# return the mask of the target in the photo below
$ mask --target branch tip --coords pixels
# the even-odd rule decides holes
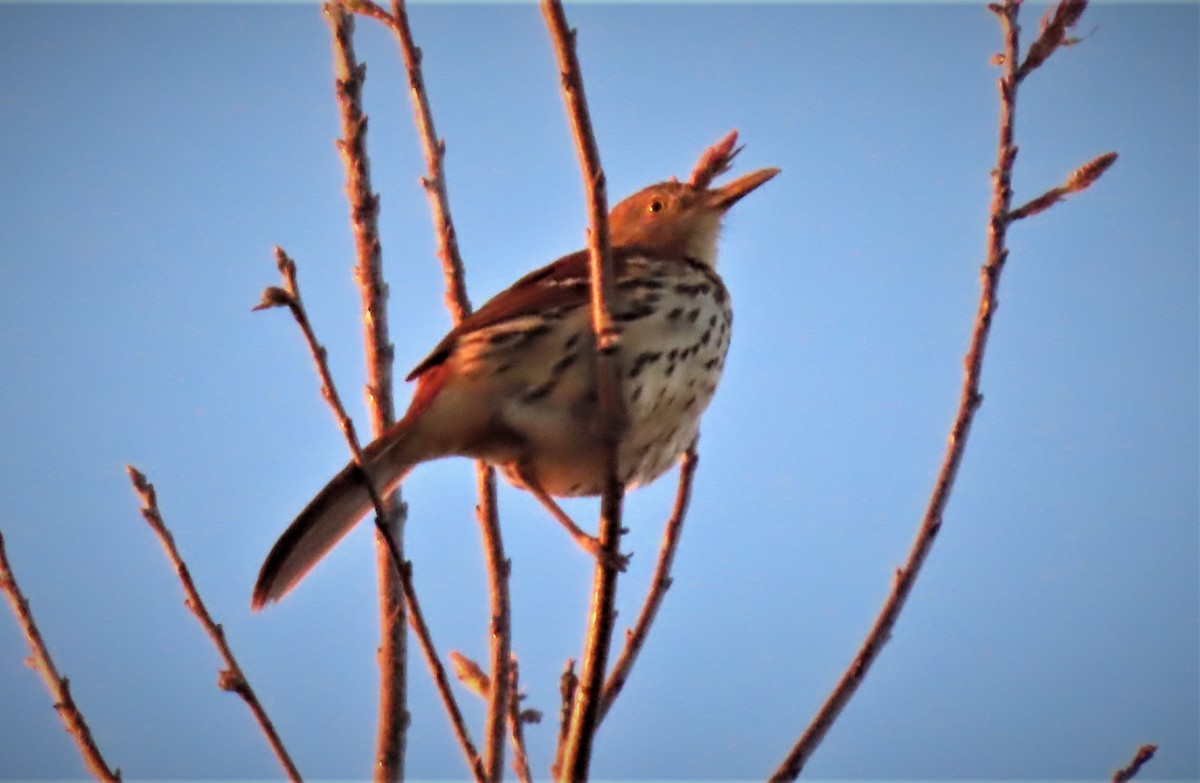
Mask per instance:
[[[1112,783],[1126,783],[1134,778],[1143,766],[1150,761],[1158,750],[1157,744],[1145,744],[1138,749],[1133,758],[1127,766],[1119,769],[1112,775]]]
[[[1118,157],[1118,152],[1110,151],[1095,158],[1082,166],[1072,173],[1064,187],[1070,192],[1079,192],[1087,188],[1100,178],[1116,161]]]

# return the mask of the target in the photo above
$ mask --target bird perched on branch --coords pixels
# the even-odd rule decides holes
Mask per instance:
[[[607,469],[604,433],[600,432],[587,251],[579,251],[525,276],[459,323],[407,377],[418,382],[407,414],[364,449],[365,470],[382,495],[394,488],[419,463],[457,454],[496,464],[509,481],[532,492],[587,549],[600,554],[596,541],[577,528],[550,497],[600,495]],[[735,203],[780,172],[775,168],[761,169],[714,188],[711,181],[728,170],[738,151],[735,131],[705,152],[687,183],[673,180],[649,186],[617,204],[609,217],[614,279],[611,317],[620,334],[616,357],[625,415],[618,442],[618,478],[629,488],[651,482],[674,464],[697,436],[700,417],[714,394],[730,343],[732,316],[730,297],[716,269],[718,236],[723,216]],[[281,536],[265,560],[251,600],[254,609],[283,597],[373,506],[361,470],[352,462],[322,489]]]

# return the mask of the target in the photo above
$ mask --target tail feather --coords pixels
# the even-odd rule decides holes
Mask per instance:
[[[281,600],[354,526],[373,506],[362,474],[353,461],[334,477],[313,499],[282,534],[266,558],[253,591],[252,608],[259,611],[266,603]],[[388,446],[380,449],[378,441],[367,448],[365,456],[369,472],[377,488],[384,494],[391,491],[413,467],[414,461],[405,457],[404,438],[387,437]]]

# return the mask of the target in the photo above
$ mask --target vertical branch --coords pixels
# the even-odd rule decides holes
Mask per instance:
[[[361,94],[366,68],[356,62],[352,41],[353,21],[336,2],[323,5],[333,36],[335,72],[342,136],[337,144],[346,172],[346,187],[357,254],[355,277],[361,293],[368,378],[366,392],[374,436],[380,435],[395,420],[392,387],[393,348],[388,339],[386,299],[388,291],[382,275],[381,247],[377,222],[379,200],[372,190],[365,146],[367,120],[361,109]],[[381,781],[399,780],[403,774],[406,737],[409,718],[407,708],[407,658],[403,593],[399,575],[393,568],[389,544],[377,538],[377,569],[380,593],[381,644],[377,652],[381,675],[378,729],[376,747],[375,779]],[[398,556],[403,556],[403,526],[407,512],[398,490],[385,500],[386,515],[380,519],[380,537],[389,536]]]
[[[414,41],[403,0],[393,0],[391,15],[372,2],[358,2],[354,8],[387,25],[396,36],[408,77],[411,102],[427,169],[422,181],[430,206],[445,283],[444,301],[456,325],[472,312],[466,287],[464,268],[450,211],[444,168],[445,144],[437,135],[421,69],[422,54]],[[511,650],[511,615],[508,579],[510,565],[505,555],[496,504],[495,471],[483,462],[476,462],[476,479],[479,502],[477,510],[489,580],[490,624],[490,688],[485,724],[484,766],[490,780],[500,780],[503,774],[504,748],[504,729],[509,695],[506,687]]]
[[[601,497],[600,542],[605,555],[596,561],[588,627],[562,765],[558,772],[562,780],[579,781],[588,779],[593,738],[599,722],[605,674],[614,625],[623,491],[617,472],[618,443],[624,421],[623,403],[619,382],[618,352],[620,336],[610,315],[614,292],[609,229],[607,219],[606,186],[587,106],[581,72],[575,50],[575,32],[569,28],[560,0],[541,0],[542,11],[554,45],[562,83],[562,91],[569,114],[588,198],[590,231],[588,239],[592,321],[596,347],[595,362],[600,431],[607,442],[607,476]]]
[[[794,780],[857,689],[891,635],[894,626],[937,535],[966,446],[974,416],[982,402],[979,385],[988,337],[997,305],[997,286],[1007,258],[1006,235],[1010,223],[1046,208],[1048,203],[1011,210],[1012,194],[1011,180],[1017,149],[1014,140],[1014,124],[1018,84],[1057,48],[1067,42],[1066,29],[1076,24],[1086,5],[1086,0],[1062,0],[1049,16],[1025,63],[1020,63],[1018,14],[1021,0],[1005,0],[987,6],[999,19],[1004,39],[1004,52],[995,59],[1005,68],[998,82],[1000,101],[998,144],[989,219],[987,257],[980,272],[980,298],[966,355],[960,397],[941,466],[922,520],[905,564],[895,572],[892,590],[855,657],[819,711],[769,780],[776,781]],[[1092,184],[1117,158],[1113,152],[1087,163],[1071,177],[1062,192],[1076,192]]]
[[[497,511],[495,470],[481,461],[475,465],[478,498],[477,519],[480,527],[488,575],[490,611],[489,640],[491,685],[485,719],[483,764],[489,779],[497,782],[502,778],[505,747],[504,731],[509,693],[506,686],[511,653],[511,615],[508,577],[510,564],[505,555]],[[401,51],[409,81],[410,96],[427,169],[421,183],[425,189],[438,242],[438,256],[442,263],[445,288],[444,300],[455,325],[467,317],[472,309],[465,283],[465,272],[450,211],[444,167],[445,143],[437,135],[421,69],[421,50],[415,45],[403,0],[393,0],[391,24]]]
[[[508,579],[511,565],[505,554],[497,511],[495,474],[493,469],[482,462],[476,462],[477,491],[479,498],[477,517],[480,528],[488,576],[490,611],[489,633],[490,669],[491,674],[488,695],[488,708],[485,716],[483,765],[490,781],[502,781],[505,749],[505,727],[511,699],[515,698],[510,689],[510,669],[514,664],[511,658],[511,615]]]
[[[189,569],[179,553],[171,533],[166,526],[158,506],[155,489],[142,473],[131,465],[127,465],[126,469],[134,488],[142,502],[141,514],[160,541],[180,581],[185,594],[185,604],[197,619],[215,646],[226,668],[222,670],[217,684],[224,690],[236,693],[247,705],[267,740],[274,754],[290,780],[298,783],[302,778],[265,710],[253,690],[229,647],[222,627],[213,620],[191,578]]]
[[[93,738],[85,719],[72,698],[67,678],[60,676],[35,622],[27,600],[21,592],[6,555],[3,534],[0,532],[0,589],[7,597],[31,651],[28,663],[39,674],[54,700],[54,709],[78,747],[86,768],[92,776],[107,783],[121,783],[120,769],[113,770],[107,764]]]

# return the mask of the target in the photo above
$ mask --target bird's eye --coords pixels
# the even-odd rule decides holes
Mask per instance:
[[[664,206],[663,202],[660,200],[655,200],[650,203],[648,208],[651,213],[655,213],[659,212],[663,210]]]

